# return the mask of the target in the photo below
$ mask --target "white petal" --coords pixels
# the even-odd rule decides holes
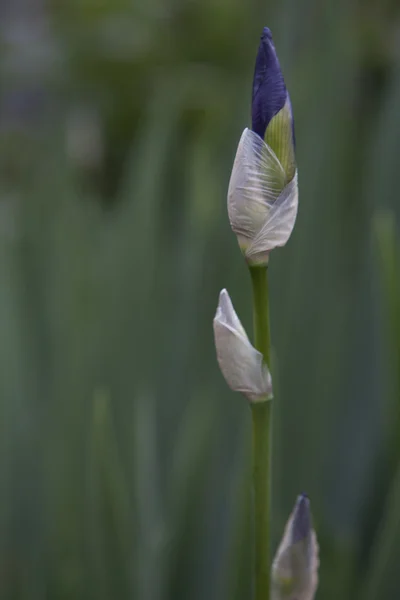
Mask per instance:
[[[281,193],[287,182],[285,173],[275,154],[256,133],[246,128],[241,137],[238,147],[233,167],[228,190],[228,213],[232,229],[237,235],[242,249],[246,249],[264,225],[269,212]]]
[[[246,256],[252,262],[257,262],[257,257],[262,257],[271,250],[285,245],[292,232],[296,219],[298,208],[298,196],[297,171],[294,177],[285,187],[266,215],[263,226],[254,238],[252,242],[246,250]]]
[[[219,299],[219,303],[217,309],[215,320],[224,325],[234,333],[241,336],[248,341],[248,337],[234,309],[232,302],[228,293],[226,289],[223,289],[220,293]]]
[[[219,303],[213,323],[216,349],[218,362],[225,379],[231,389],[242,393],[252,402],[264,401],[272,397],[272,388],[271,377],[262,355],[251,344],[242,325],[234,309],[228,293],[225,289],[220,294]]]

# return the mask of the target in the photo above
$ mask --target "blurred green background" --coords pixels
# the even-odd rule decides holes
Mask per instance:
[[[249,119],[253,65],[263,24],[271,27],[293,104],[296,123],[300,200],[298,223],[286,248],[273,252],[270,274],[275,400],[273,522],[274,548],[299,491],[310,494],[321,551],[319,600],[392,600],[400,597],[400,270],[396,230],[400,145],[400,8],[396,0],[270,0],[69,0],[0,0],[0,598],[8,599],[251,600],[251,522],[249,488],[249,411],[243,398],[228,391],[216,363],[211,326],[220,289],[226,286],[247,329],[251,329],[250,278],[227,219],[226,192],[237,142]]]

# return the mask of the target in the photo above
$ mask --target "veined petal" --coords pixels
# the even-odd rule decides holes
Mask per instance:
[[[213,324],[216,349],[218,362],[225,380],[231,389],[242,393],[252,402],[259,402],[264,401],[272,397],[272,385],[270,373],[263,359],[262,354],[255,349],[250,342],[244,329],[235,311],[228,293],[225,289],[220,292],[219,302]]]
[[[265,264],[268,259],[268,254],[273,248],[285,245],[294,227],[298,208],[298,198],[297,171],[289,182],[285,172],[275,154],[271,149],[259,136],[249,129],[245,129],[240,140],[233,167],[228,190],[228,210],[229,218],[232,229],[237,235],[239,244],[247,259],[250,264]]]
[[[290,516],[285,529],[284,535],[275,557],[272,567],[272,600],[313,600],[316,592],[318,581],[318,569],[319,565],[318,548],[315,531],[312,527],[309,499],[304,494],[299,496],[293,511]]]
[[[231,227],[237,235],[242,251],[246,249],[265,224],[266,217],[285,186],[287,181],[284,170],[273,152],[257,134],[246,128],[241,137],[238,147],[233,167],[228,190],[228,211]]]
[[[226,289],[224,289],[220,292],[218,308],[214,319],[224,326],[236,335],[244,339],[248,340],[247,335],[235,311],[230,297]]]
[[[274,248],[284,246],[292,233],[296,219],[298,208],[298,196],[297,171],[294,177],[285,187],[279,196],[269,209],[265,216],[264,223],[260,231],[254,237],[251,243],[245,251],[246,257],[251,264],[255,264],[264,262],[270,251]]]

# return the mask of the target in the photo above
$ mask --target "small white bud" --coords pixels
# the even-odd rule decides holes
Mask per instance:
[[[250,402],[261,402],[272,398],[272,387],[271,376],[261,354],[252,345],[235,311],[227,290],[223,289],[220,294],[219,302],[213,323],[216,349],[218,362],[224,377],[230,388],[245,395]]]
[[[286,172],[273,151],[258,134],[246,128],[241,137],[238,147],[231,175],[228,192],[228,213],[232,230],[236,233],[240,247],[250,265],[261,265],[267,263],[269,252],[274,248],[285,245],[293,229],[297,215],[298,201],[297,170],[292,179],[288,181]]]
[[[284,535],[275,557],[272,567],[272,600],[313,600],[316,592],[318,581],[318,570],[319,564],[317,539],[312,524],[309,498],[303,494],[299,496],[285,528]]]

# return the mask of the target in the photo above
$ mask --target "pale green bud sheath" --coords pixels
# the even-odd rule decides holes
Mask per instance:
[[[283,107],[271,120],[266,129],[265,133],[264,140],[268,147],[273,151],[284,171],[288,182],[294,178],[296,170],[295,150],[293,136],[293,121],[290,100],[288,96]]]

